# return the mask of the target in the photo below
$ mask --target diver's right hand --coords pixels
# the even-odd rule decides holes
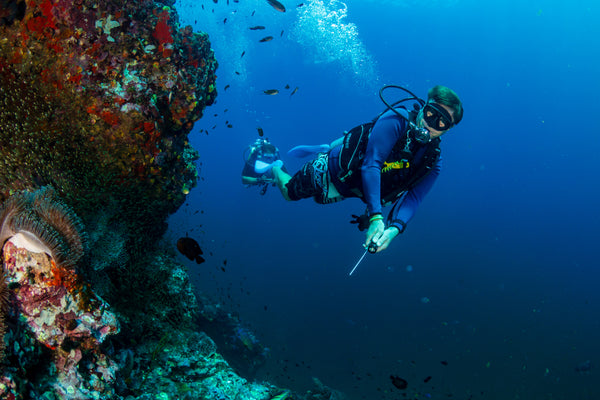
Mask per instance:
[[[387,249],[391,242],[399,233],[398,227],[393,226],[384,230],[384,231],[379,240],[373,242],[374,247],[377,253],[386,249]]]

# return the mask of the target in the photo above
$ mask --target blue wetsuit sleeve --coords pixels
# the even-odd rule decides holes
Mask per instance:
[[[378,119],[371,132],[361,170],[364,200],[367,205],[369,215],[371,215],[382,212],[381,195],[381,170],[384,162],[387,158],[398,139],[404,134],[406,127],[406,122],[398,116],[389,111]]]
[[[411,220],[423,199],[431,189],[441,171],[441,156],[440,156],[430,172],[414,187],[407,192],[406,195],[397,200],[388,216],[388,222],[389,226],[395,226],[402,233],[410,220]]]

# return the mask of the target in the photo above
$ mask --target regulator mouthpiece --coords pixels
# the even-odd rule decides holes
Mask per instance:
[[[424,144],[430,142],[431,138],[430,132],[425,128],[421,127],[413,126],[412,133],[414,139],[418,142],[422,144]]]

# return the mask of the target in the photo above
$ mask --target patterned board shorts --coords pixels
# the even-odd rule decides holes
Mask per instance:
[[[328,171],[328,153],[320,153],[317,158],[304,164],[300,170],[294,175],[286,185],[288,191],[288,195],[291,200],[298,200],[311,197],[319,204],[328,204],[343,200],[343,198],[337,191],[330,181]]]

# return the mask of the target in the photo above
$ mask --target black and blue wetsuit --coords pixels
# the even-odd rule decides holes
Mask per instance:
[[[340,176],[348,176],[345,170],[343,174],[339,161],[342,145],[333,148],[327,153],[320,153],[317,158],[306,163],[286,184],[288,196],[291,200],[313,197],[316,202],[323,204],[335,202],[350,197],[358,197],[366,203],[369,216],[382,212],[383,204],[394,203],[393,207],[387,218],[387,226],[395,226],[401,233],[415,213],[420,203],[433,185],[441,170],[441,159],[439,151],[440,138],[421,145],[408,134],[408,122],[390,110],[378,118],[369,135],[364,157],[360,166],[360,170],[353,174],[351,179],[342,180]],[[406,109],[397,109],[402,113],[408,118]],[[332,190],[332,184],[339,194]]]
[[[360,197],[367,205],[368,215],[382,213],[382,200],[391,194],[397,193],[400,197],[394,197],[391,201],[395,204],[387,218],[388,226],[395,226],[403,233],[407,223],[411,220],[424,197],[431,189],[441,170],[441,156],[438,155],[424,175],[412,185],[402,188],[396,186],[402,186],[402,178],[394,180],[387,179],[386,175],[391,171],[382,172],[385,162],[393,159],[394,150],[398,148],[398,143],[405,143],[407,137],[408,123],[392,111],[388,111],[379,118],[371,131],[361,169],[361,178],[359,182],[353,181],[353,185],[340,181],[340,168],[338,160],[341,146],[336,147],[330,151],[328,165],[331,182],[343,197]],[[417,170],[424,167],[419,164],[425,162],[424,157],[427,147],[439,144],[431,142],[422,146],[415,142],[412,149],[414,155],[411,168]],[[408,173],[404,180],[409,181],[411,177]],[[397,111],[406,113],[405,109]]]

